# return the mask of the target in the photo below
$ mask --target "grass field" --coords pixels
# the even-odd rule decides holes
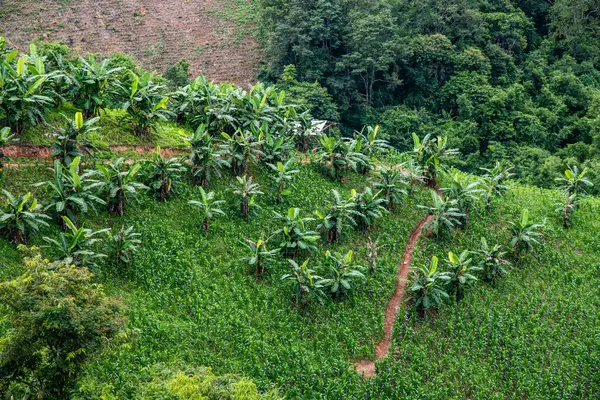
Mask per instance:
[[[128,308],[130,339],[126,345],[113,347],[89,363],[79,384],[82,398],[137,398],[139,386],[152,379],[151,372],[155,365],[186,365],[211,367],[216,374],[235,373],[255,380],[261,389],[276,388],[289,399],[510,398],[558,399],[575,398],[598,398],[600,391],[600,278],[598,233],[600,200],[586,197],[571,229],[564,231],[552,205],[558,192],[518,186],[487,210],[481,209],[472,216],[469,228],[438,239],[430,237],[421,239],[414,261],[422,264],[434,254],[444,260],[448,251],[476,250],[483,235],[492,243],[509,243],[508,221],[517,219],[524,207],[529,209],[534,220],[548,219],[543,246],[523,258],[496,287],[478,282],[459,304],[449,304],[423,320],[403,308],[397,321],[391,356],[378,363],[377,377],[365,381],[352,370],[352,361],[374,355],[375,345],[382,336],[385,306],[394,289],[397,269],[408,236],[425,214],[417,205],[430,202],[428,189],[420,188],[368,235],[380,238],[381,249],[377,270],[349,296],[300,309],[294,307],[291,290],[280,278],[289,268],[281,258],[260,282],[238,259],[244,255],[243,236],[254,239],[277,228],[272,212],[284,212],[289,207],[300,207],[306,217],[327,207],[334,187],[344,196],[367,185],[364,177],[353,175],[342,185],[328,180],[317,165],[303,164],[292,195],[281,204],[276,204],[267,171],[254,166],[252,172],[267,194],[259,198],[260,210],[246,222],[242,219],[229,191],[232,178],[222,179],[211,187],[225,203],[226,216],[214,221],[209,232],[203,232],[195,210],[186,203],[200,196],[197,188],[185,182],[174,199],[161,204],[146,195],[121,218],[103,212],[85,221],[92,228],[134,226],[142,234],[143,246],[128,271],[100,267],[94,272],[109,294],[122,297]],[[355,251],[358,264],[367,265],[366,235],[349,229],[335,247],[322,243],[312,265],[322,264],[324,250]],[[0,187],[25,193],[48,172],[42,167],[6,171]],[[0,239],[1,276],[4,280],[20,273],[20,254],[7,242]],[[8,327],[0,319],[0,333]],[[54,236],[56,228],[43,232]]]

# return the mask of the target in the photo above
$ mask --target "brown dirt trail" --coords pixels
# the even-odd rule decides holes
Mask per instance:
[[[429,215],[419,223],[419,224],[413,231],[410,236],[404,252],[403,258],[398,268],[398,272],[396,285],[394,293],[387,305],[385,314],[384,333],[382,338],[376,347],[376,360],[370,360],[366,359],[357,361],[355,364],[356,371],[360,374],[366,377],[373,377],[375,374],[375,362],[383,358],[388,355],[391,345],[395,321],[401,304],[404,297],[407,277],[413,260],[413,255],[417,244],[425,225],[431,221],[433,217]]]

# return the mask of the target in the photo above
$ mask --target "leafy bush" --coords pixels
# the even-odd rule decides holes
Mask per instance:
[[[190,80],[189,64],[186,60],[182,59],[175,64],[167,68],[163,76],[165,80],[166,79],[168,87],[171,89],[175,89],[179,87],[183,87],[189,84]]]
[[[84,362],[110,340],[117,336],[124,324],[124,319],[121,315],[123,306],[117,301],[105,295],[102,286],[92,282],[92,275],[87,269],[67,264],[61,264],[51,267],[50,262],[42,258],[37,249],[31,248],[32,255],[25,259],[24,265],[25,271],[20,277],[0,284],[0,302],[5,306],[7,322],[10,326],[0,348],[0,389],[11,398],[27,398],[32,395],[41,398],[68,398]]]

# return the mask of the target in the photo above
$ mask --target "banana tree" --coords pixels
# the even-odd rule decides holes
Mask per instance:
[[[338,297],[343,295],[351,290],[357,281],[363,280],[363,282],[366,278],[362,272],[365,268],[361,265],[353,264],[353,253],[351,249],[344,255],[337,253],[332,253],[328,250],[325,255],[329,265],[330,278],[323,279],[320,283],[323,287],[328,288],[330,293],[333,297]]]
[[[578,198],[576,193],[569,195],[568,192],[563,192],[563,199],[556,203],[556,212],[560,213],[562,221],[563,228],[567,229],[572,225],[573,221],[573,217],[577,209],[579,203]]]
[[[0,58],[0,106],[3,110],[6,125],[18,136],[22,134],[24,127],[24,123],[28,121],[32,124],[45,123],[45,117],[47,113],[54,104],[53,98],[58,95],[54,92],[52,82],[59,76],[59,72],[46,73],[44,63],[41,57],[36,58],[35,63],[30,61],[28,57],[17,58],[18,51],[14,50]]]
[[[67,126],[58,130],[56,137],[52,144],[53,151],[51,157],[57,159],[65,166],[69,166],[75,157],[83,158],[94,147],[90,142],[86,141],[82,142],[79,137],[86,133],[93,132],[99,128],[95,125],[99,119],[98,117],[85,121],[82,112],[77,112],[73,120],[63,115],[64,119],[66,120]]]
[[[120,230],[114,233],[111,232],[107,232],[107,238],[105,243],[104,250],[117,266],[127,265],[132,263],[134,255],[139,249],[142,243],[140,234],[134,231],[134,226],[126,227],[122,226]]]
[[[123,158],[120,158],[110,163],[105,165],[98,165],[97,169],[101,172],[99,189],[105,196],[110,212],[116,213],[122,216],[126,205],[129,201],[131,197],[135,198],[139,190],[148,190],[147,186],[137,181],[141,167],[139,163],[132,165],[127,169]]]
[[[220,147],[220,152],[225,158],[231,167],[233,174],[238,175],[242,175],[247,173],[248,161],[251,160],[256,161],[257,157],[262,155],[260,148],[261,143],[255,139],[251,132],[238,130],[232,135],[222,132],[221,134],[224,140]]]
[[[204,189],[201,187],[199,188],[200,194],[200,201],[195,200],[189,201],[189,204],[194,206],[199,209],[201,214],[200,216],[203,222],[203,229],[206,233],[209,231],[210,221],[217,216],[225,214],[219,207],[226,202],[223,200],[217,200],[214,192],[210,192],[206,193]]]
[[[65,217],[77,225],[80,215],[86,214],[91,210],[96,212],[95,204],[106,205],[106,202],[97,196],[96,192],[102,183],[94,179],[97,175],[97,171],[86,171],[82,173],[79,172],[81,159],[76,156],[68,167],[63,166],[58,160],[54,160],[53,176],[52,180],[47,181],[36,184],[35,186],[44,186],[48,187],[50,199],[45,206],[45,210],[50,210],[57,216],[58,222],[62,224],[66,228],[63,222]]]
[[[358,226],[365,232],[373,226],[378,219],[382,218],[387,211],[385,208],[385,199],[381,195],[382,191],[373,192],[373,190],[369,187],[365,187],[363,191],[359,193],[353,191],[353,195],[355,198],[355,208],[358,221]]]
[[[316,270],[309,267],[309,259],[307,259],[300,265],[294,260],[288,260],[291,267],[290,273],[283,275],[281,279],[289,282],[293,289],[297,307],[303,308],[313,300],[323,303],[325,296],[323,289],[322,278],[316,274]]]
[[[3,147],[12,142],[16,140],[9,127],[5,127],[0,129],[0,172],[3,168],[3,163],[6,159],[5,155],[3,151]]]
[[[48,226],[47,220],[51,218],[42,212],[42,208],[30,192],[23,196],[16,196],[5,190],[2,191],[6,200],[0,209],[0,232],[6,233],[8,237],[10,237],[15,244],[24,243],[30,235],[38,232],[42,226]]]
[[[266,164],[273,172],[272,178],[277,188],[277,201],[280,202],[284,196],[288,196],[291,192],[288,187],[292,186],[292,182],[296,174],[300,172],[298,169],[295,169],[295,160],[291,159],[284,163],[278,161],[276,165],[272,164]]]
[[[582,192],[584,192],[584,188],[593,186],[592,182],[585,177],[588,171],[586,167],[580,172],[577,166],[569,166],[567,170],[566,169],[564,173],[564,177],[558,178],[556,180],[557,183],[561,184],[561,188],[569,195],[576,194]]]
[[[481,247],[476,253],[478,264],[482,271],[484,281],[494,284],[508,273],[505,267],[510,265],[510,262],[506,260],[506,251],[502,251],[502,246],[498,245],[490,246],[485,238],[481,236]]]
[[[337,242],[342,235],[344,227],[348,224],[353,226],[357,226],[356,218],[361,216],[359,212],[356,209],[356,196],[355,192],[347,199],[343,199],[337,190],[333,189],[332,192],[333,196],[333,200],[327,213],[324,214],[317,210],[315,213],[318,218],[319,224],[317,228],[326,234],[328,242],[331,243]]]
[[[416,159],[422,166],[424,170],[424,176],[426,184],[431,187],[435,187],[437,183],[437,176],[441,170],[443,161],[458,154],[458,149],[448,148],[448,136],[434,136],[430,134],[426,135],[422,141],[414,132],[412,135],[414,144],[413,149]]]
[[[456,206],[456,200],[445,200],[436,193],[432,191],[432,205],[428,206],[418,205],[419,208],[425,209],[432,218],[428,223],[424,225],[423,230],[426,231],[430,229],[433,234],[437,237],[444,231],[450,231],[461,225],[460,220],[465,217]]]
[[[207,125],[201,123],[190,137],[184,137],[184,140],[188,147],[188,159],[191,166],[192,175],[199,181],[201,186],[207,189],[213,177],[221,177],[223,169],[231,167],[230,162],[221,156],[221,152],[217,151],[216,147],[212,138],[208,131]]]
[[[183,166],[178,158],[166,158],[162,156],[160,146],[152,154],[152,159],[144,162],[142,165],[142,174],[144,178],[146,186],[156,193],[161,201],[165,201],[172,196],[176,187],[179,183],[184,170]]]
[[[242,262],[252,268],[256,278],[258,280],[265,274],[265,268],[269,266],[274,256],[277,254],[278,250],[268,250],[268,241],[262,233],[261,236],[257,241],[253,241],[244,237],[244,242],[242,242],[248,249],[249,254],[241,259]]]
[[[129,86],[121,86],[122,96],[127,99],[122,105],[121,108],[126,111],[131,119],[134,134],[141,136],[149,136],[151,130],[157,130],[159,121],[166,121],[174,114],[166,108],[170,98],[163,95],[164,90],[164,86],[155,83],[153,74],[146,72],[139,76],[131,72],[132,77],[132,81]]]
[[[507,191],[511,189],[507,183],[514,175],[512,172],[512,168],[506,168],[498,161],[493,168],[489,169],[485,168],[481,168],[485,173],[482,179],[486,197],[486,202],[489,207],[494,197],[500,197]]]
[[[389,211],[393,210],[398,203],[402,201],[402,196],[409,194],[404,187],[407,186],[407,182],[405,181],[404,176],[400,171],[396,169],[383,167],[379,171],[379,179],[373,183],[373,187],[377,190],[381,191],[385,204],[387,210]]]
[[[89,118],[94,116],[98,116],[100,111],[109,107],[113,88],[117,89],[117,72],[123,70],[123,67],[110,68],[108,59],[98,62],[93,55],[86,58],[81,58],[76,62],[70,64],[69,73],[71,80],[69,96],[74,105],[81,109],[85,118]]]
[[[452,292],[455,296],[457,304],[463,297],[464,295],[464,290],[466,286],[475,282],[478,280],[475,274],[483,269],[476,265],[472,265],[472,259],[469,258],[470,252],[466,250],[457,255],[449,251],[447,264],[450,270],[449,273],[450,278],[448,283],[451,288]]]
[[[463,216],[461,218],[462,222],[461,226],[468,228],[470,211],[471,212],[485,190],[479,188],[481,182],[477,181],[469,182],[466,176],[455,173],[452,177],[449,187],[443,188],[441,189],[449,200],[455,201],[455,204]]]
[[[312,252],[317,250],[316,244],[320,237],[317,232],[307,229],[306,225],[315,219],[307,217],[301,217],[301,210],[298,208],[289,208],[286,214],[282,215],[276,212],[274,214],[278,222],[282,224],[282,227],[273,233],[273,237],[277,238],[279,242],[279,246],[280,250],[284,255],[295,259],[298,255],[300,251]]]
[[[546,226],[543,224],[535,224],[530,218],[528,209],[523,209],[521,216],[516,222],[510,222],[510,228],[513,236],[509,246],[516,252],[518,256],[524,251],[529,251],[541,243],[543,235],[541,231]]]
[[[414,309],[420,312],[423,317],[431,308],[439,308],[449,297],[445,287],[451,278],[449,272],[442,272],[438,270],[439,259],[435,256],[432,256],[430,263],[426,265],[411,267],[412,277],[412,284],[410,287],[410,295],[407,301],[412,301]]]
[[[250,212],[250,207],[257,206],[255,200],[256,196],[264,194],[260,189],[260,185],[253,182],[253,177],[245,175],[242,177],[236,177],[237,183],[233,188],[233,194],[240,198],[240,206],[242,217],[247,220]]]
[[[48,237],[43,237],[44,241],[48,243],[47,247],[56,254],[54,260],[61,263],[89,267],[96,266],[98,261],[107,257],[105,254],[96,250],[97,243],[102,243],[101,235],[102,236],[111,230],[109,229],[104,229],[96,231],[82,227],[77,227],[68,217],[64,216],[62,217],[67,232],[60,232],[57,239]]]

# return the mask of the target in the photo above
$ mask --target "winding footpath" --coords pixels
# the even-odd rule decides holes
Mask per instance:
[[[385,314],[384,333],[382,338],[376,347],[376,360],[365,359],[357,361],[354,365],[357,372],[364,377],[373,377],[375,374],[375,362],[387,356],[390,350],[394,328],[394,324],[401,304],[404,297],[407,280],[416,247],[425,225],[432,221],[433,216],[427,215],[412,232],[410,236],[404,252],[403,258],[398,268],[397,280],[394,293],[387,305]]]

